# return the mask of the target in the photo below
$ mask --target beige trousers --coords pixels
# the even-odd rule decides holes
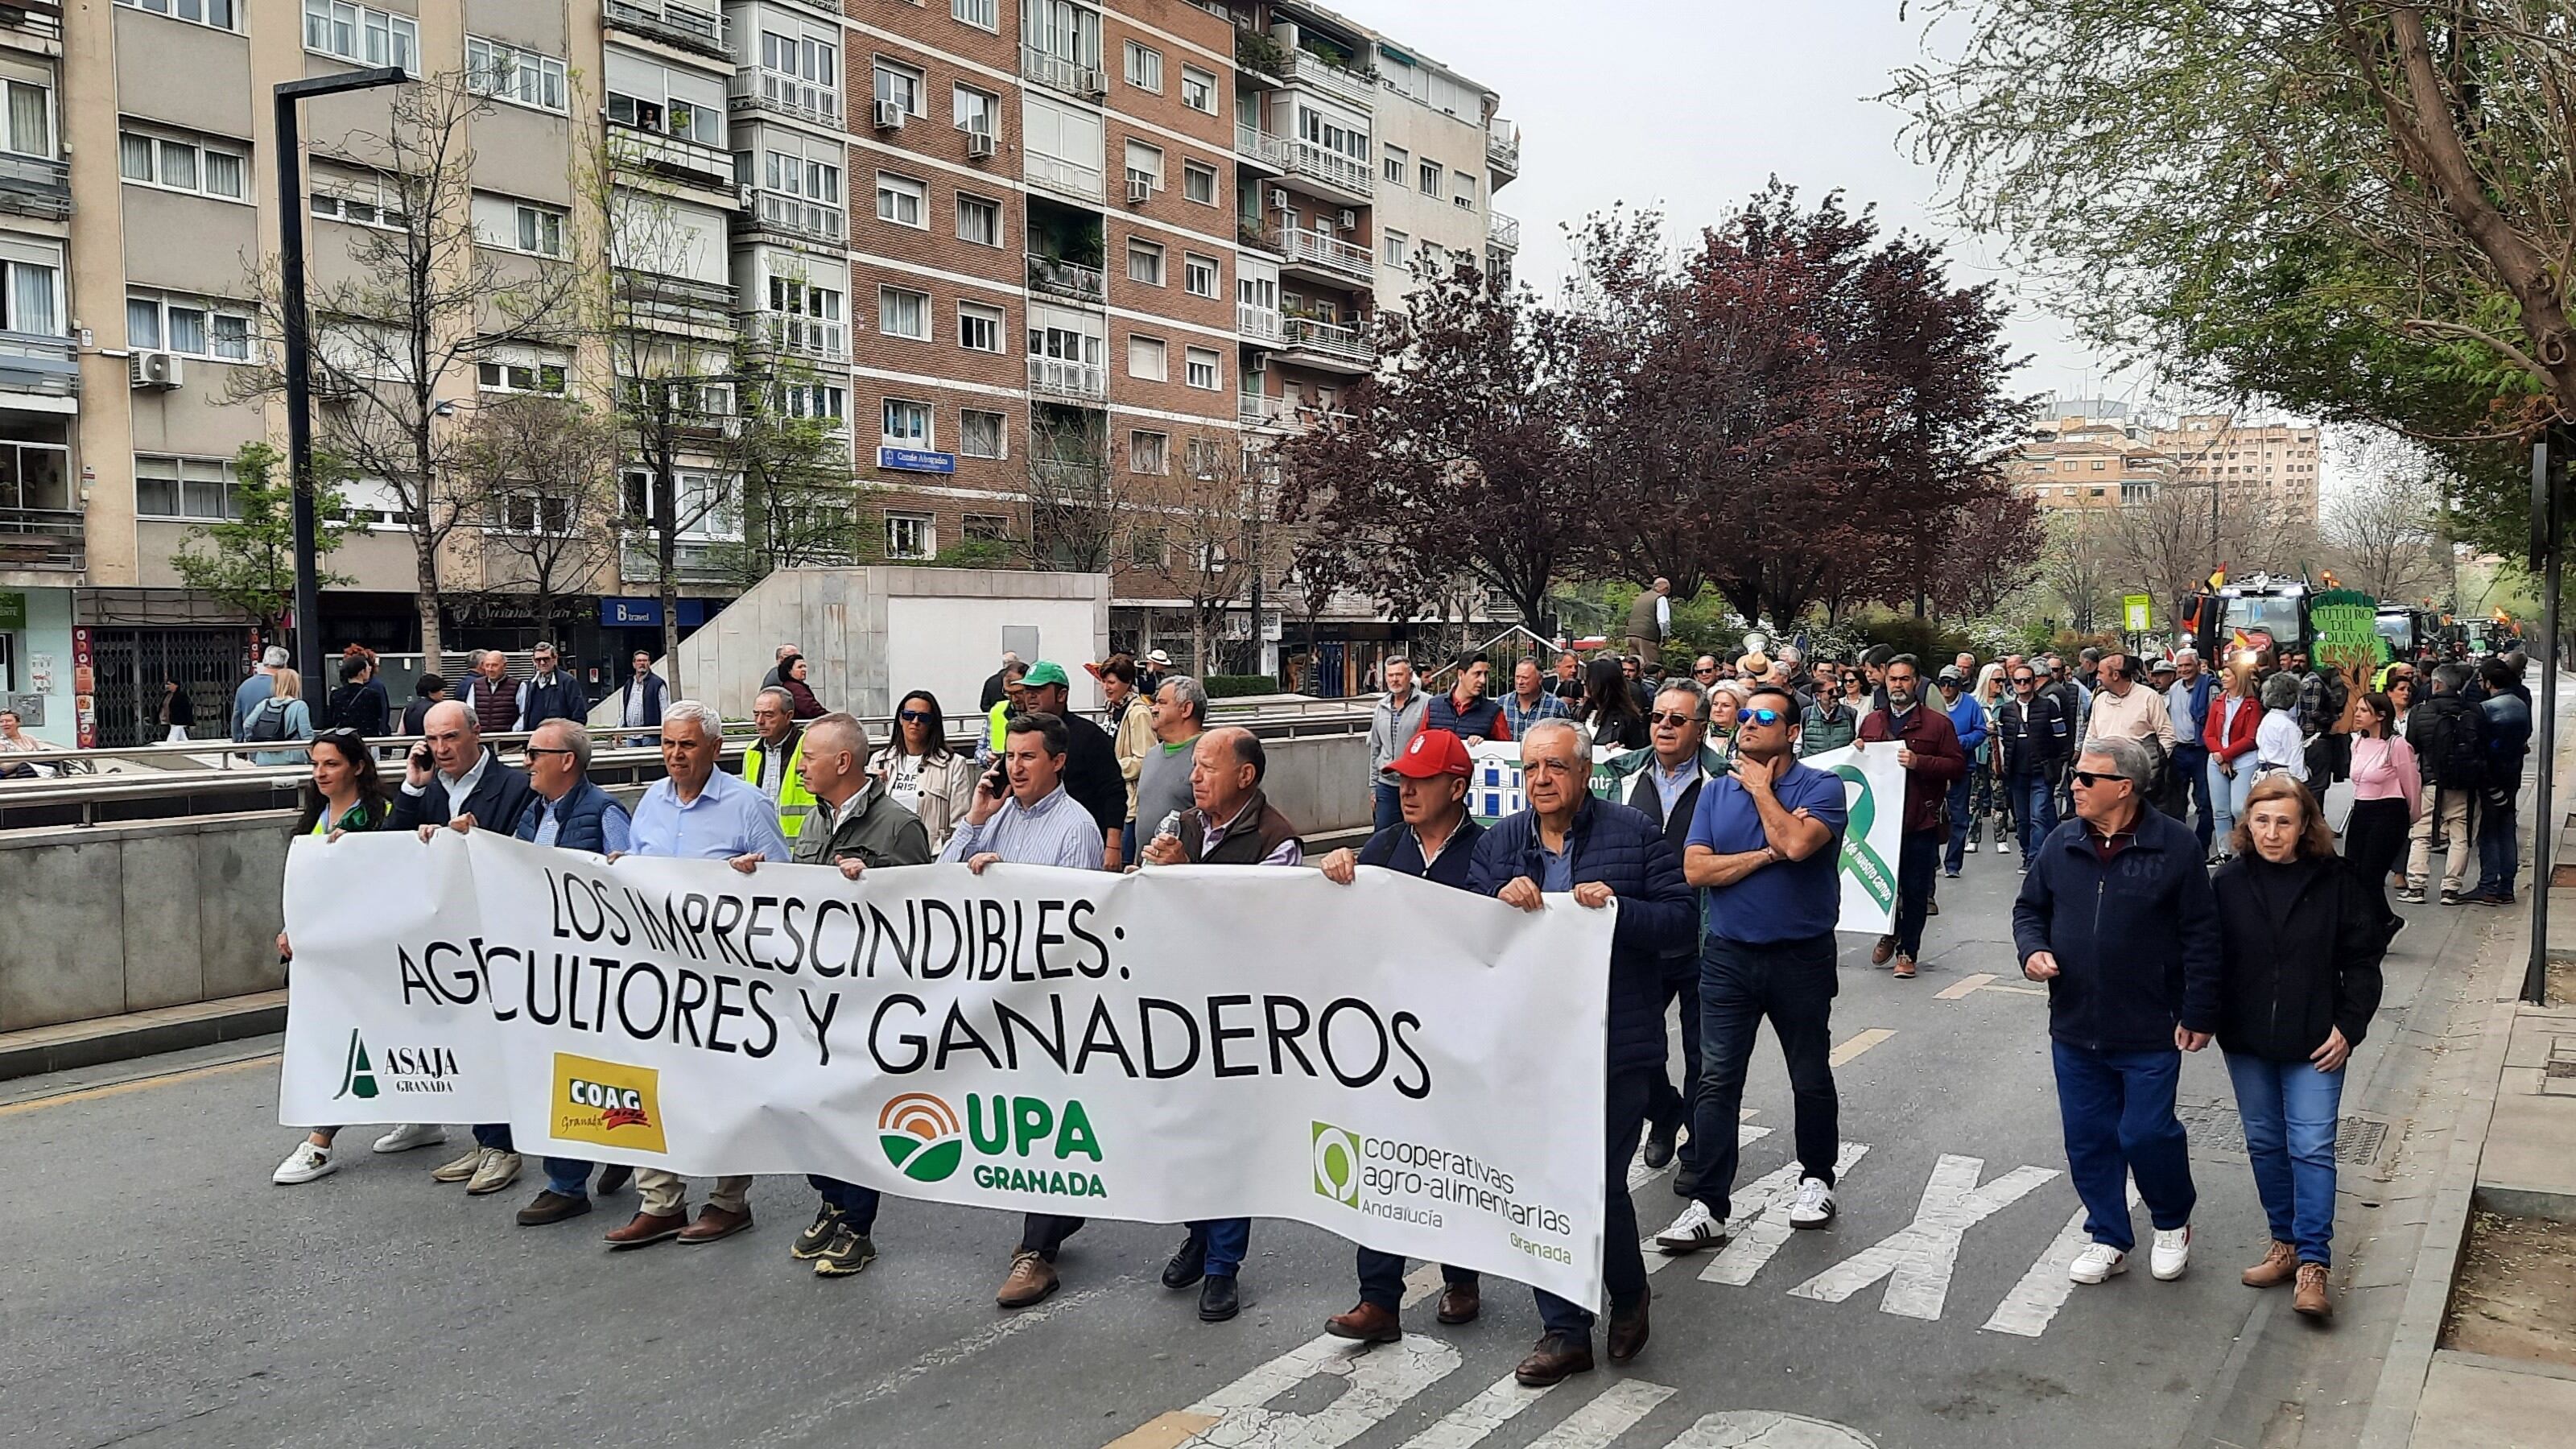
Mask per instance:
[[[2436,833],[2449,843],[2442,889],[2464,895],[2473,883],[2478,854],[2470,829],[2472,791],[2429,787],[2435,796],[2411,827],[2406,875],[2411,888],[2422,889],[2427,885],[2431,851]]]
[[[665,1216],[685,1209],[688,1180],[682,1175],[659,1169],[638,1168],[635,1175],[643,1212],[657,1216]],[[709,1203],[730,1213],[747,1210],[747,1193],[753,1178],[747,1175],[717,1178],[709,1194]]]

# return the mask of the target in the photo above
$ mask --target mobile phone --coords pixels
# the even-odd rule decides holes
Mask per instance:
[[[427,771],[432,767],[433,757],[429,746],[424,742],[414,746],[409,758],[409,762],[412,768]]]
[[[998,760],[987,773],[985,780],[986,787],[992,795],[998,798],[1008,793],[1009,787],[1006,765]]]

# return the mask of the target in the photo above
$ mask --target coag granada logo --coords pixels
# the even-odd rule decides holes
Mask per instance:
[[[890,1162],[912,1180],[937,1183],[954,1174],[961,1163],[964,1143],[957,1115],[941,1098],[925,1093],[908,1093],[889,1100],[880,1112],[880,1142]]]

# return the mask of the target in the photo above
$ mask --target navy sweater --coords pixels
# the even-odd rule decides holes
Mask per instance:
[[[2062,823],[2033,853],[2012,915],[2018,962],[2043,949],[2053,953],[2061,973],[2049,981],[2051,1034],[2071,1046],[2101,1051],[2173,1050],[2177,1022],[2196,1032],[2215,1032],[2220,1020],[2221,949],[2216,900],[2196,838],[2186,826],[2152,808],[2140,809],[2133,840],[2107,862],[2099,858],[2086,823],[2079,818]]]

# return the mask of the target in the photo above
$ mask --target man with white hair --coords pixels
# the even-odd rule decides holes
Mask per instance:
[[[259,663],[252,672],[236,689],[230,724],[230,738],[238,742],[246,739],[249,716],[260,704],[273,696],[275,671],[289,666],[290,656],[286,648],[271,646],[264,650]]]
[[[2204,669],[2196,649],[2186,646],[2174,652],[2175,677],[2164,693],[2175,742],[2171,763],[2176,779],[2173,793],[2181,814],[2190,815],[2195,804],[2194,831],[2205,859],[2212,841],[2214,818],[2204,731],[2217,682],[2214,674]]]

